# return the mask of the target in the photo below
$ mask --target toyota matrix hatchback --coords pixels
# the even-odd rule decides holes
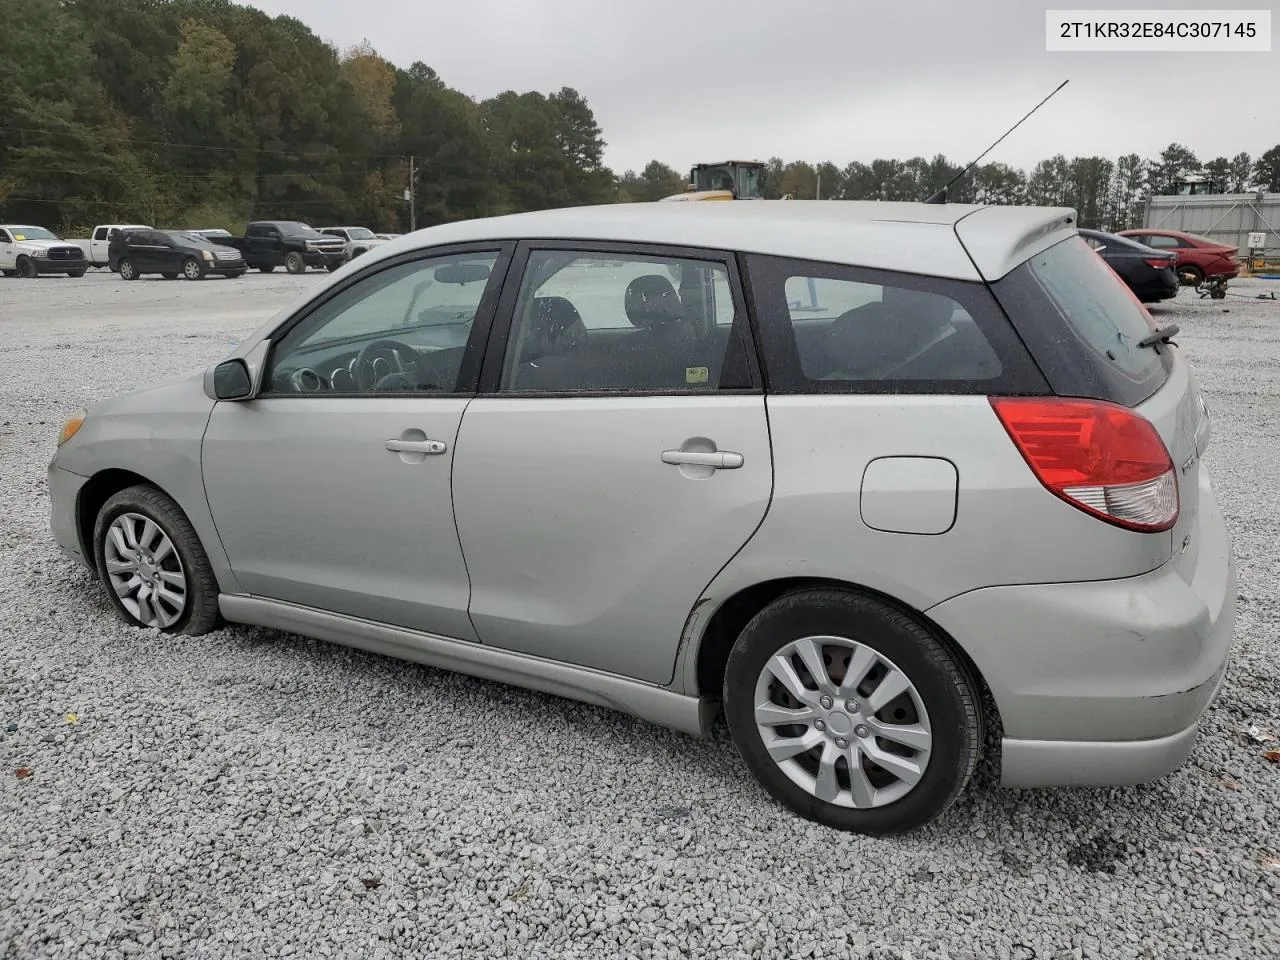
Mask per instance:
[[[197,635],[225,620],[285,630],[609,706],[693,734],[704,734],[721,707],[744,762],[770,794],[798,814],[839,828],[874,833],[911,829],[939,815],[966,786],[991,731],[1006,786],[1125,784],[1161,777],[1184,762],[1224,677],[1233,635],[1235,584],[1227,532],[1202,461],[1210,435],[1209,416],[1187,360],[1083,239],[1068,209],[766,200],[749,204],[638,204],[541,212],[434,227],[391,242],[346,265],[206,371],[101,402],[69,419],[49,471],[53,535],[66,553],[93,569],[126,622]]]

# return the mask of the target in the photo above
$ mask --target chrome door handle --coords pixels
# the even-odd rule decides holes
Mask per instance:
[[[741,453],[725,451],[709,452],[674,449],[663,451],[660,456],[663,463],[675,465],[695,465],[706,466],[718,469],[737,469],[743,465],[744,459]]]
[[[389,439],[384,442],[385,449],[392,452],[403,453],[417,453],[437,455],[442,454],[447,450],[447,445],[443,441],[431,440],[414,441],[395,439]]]

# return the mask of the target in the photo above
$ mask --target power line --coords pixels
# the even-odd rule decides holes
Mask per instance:
[[[116,207],[143,208],[176,205],[167,201],[158,200],[124,201],[114,201],[75,197],[51,198],[40,198],[16,196],[0,197],[0,206],[12,202],[55,204],[89,204]],[[334,205],[337,201],[329,199],[306,199],[302,200],[264,199],[246,200],[256,206],[287,206]]]
[[[335,151],[320,151],[274,150],[263,148],[228,146],[224,144],[205,144],[100,135],[95,132],[75,132],[11,126],[0,124],[0,129],[12,133],[26,133],[47,136],[59,136],[83,140],[91,140],[142,145],[174,147],[185,149],[216,150],[234,153],[250,153],[288,156],[302,158],[309,156],[321,159],[337,157],[357,157],[371,159],[407,159],[407,155],[354,153]]]

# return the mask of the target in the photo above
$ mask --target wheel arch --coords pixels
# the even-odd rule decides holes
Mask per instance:
[[[94,526],[99,512],[108,499],[120,491],[136,485],[146,485],[171,495],[151,479],[129,470],[116,468],[108,468],[93,475],[80,489],[76,504],[76,526],[83,554],[92,564],[95,554],[93,536]]]
[[[783,577],[756,583],[739,590],[722,601],[710,616],[699,637],[694,654],[693,677],[696,688],[692,694],[719,703],[728,657],[737,639],[750,620],[770,603],[787,593],[815,587],[841,589],[871,597],[895,608],[935,635],[956,658],[972,683],[981,704],[988,748],[998,749],[1003,729],[998,707],[982,672],[967,651],[950,634],[921,611],[882,591],[855,582],[823,577]]]

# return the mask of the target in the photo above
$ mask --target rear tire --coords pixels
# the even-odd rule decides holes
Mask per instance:
[[[275,268],[275,265],[263,265],[256,268],[262,273],[267,274],[273,272]]]
[[[24,256],[17,259],[17,272],[19,276],[25,279],[34,279],[38,276],[38,272],[34,263],[30,258]]]
[[[296,252],[291,252],[287,254],[285,261],[285,269],[291,274],[300,274],[304,273],[306,269],[306,265],[302,255]]]
[[[163,492],[151,486],[137,485],[114,494],[103,506],[95,519],[93,543],[94,561],[109,598],[119,615],[131,626],[157,628],[166,633],[200,635],[213,629],[219,622],[217,582],[198,535],[179,506]],[[159,584],[158,596],[151,583]]]
[[[182,269],[182,273],[186,280],[193,281],[204,279],[205,274],[205,266],[197,259],[193,257],[185,260]]]
[[[68,277],[75,278],[80,278],[84,276],[86,271],[84,270],[79,270],[77,271],[72,271],[67,274]]]
[[[898,608],[852,590],[813,588],[788,593],[766,607],[743,629],[728,658],[723,691],[724,710],[735,744],[753,774],[774,798],[800,816],[839,829],[869,834],[887,834],[915,829],[938,817],[955,801],[973,775],[984,739],[978,693],[964,666],[933,633]],[[858,683],[841,690],[846,670],[858,668]],[[811,663],[827,675],[819,678],[805,667]],[[798,683],[799,698],[789,692]]]
[[[138,279],[139,275],[136,267],[131,260],[126,259],[122,259],[117,263],[117,268],[121,278],[127,281],[132,281]]]
[[[242,270],[230,272],[225,276],[232,279],[236,279],[240,278],[244,276],[246,271]]]
[[[162,277],[166,280],[176,280],[180,274],[171,272],[165,272],[167,273],[162,273]]]
[[[3,275],[5,277],[13,277],[17,276],[17,269],[4,269],[0,271],[0,275]]]
[[[1205,275],[1202,269],[1195,265],[1178,266],[1176,269],[1181,283],[1191,286],[1198,286],[1203,283],[1205,279]]]

